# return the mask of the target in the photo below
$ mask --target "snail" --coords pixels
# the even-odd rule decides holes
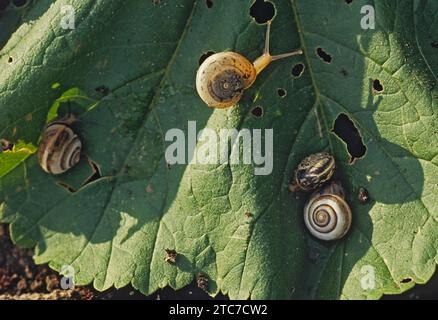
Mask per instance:
[[[235,105],[241,98],[244,90],[250,87],[256,79],[257,75],[273,61],[292,56],[302,54],[302,50],[272,56],[270,53],[269,44],[271,21],[267,22],[267,28],[264,52],[254,63],[250,61],[239,53],[228,51],[217,53],[210,56],[203,62],[197,72],[196,79],[196,85],[197,91],[200,97],[209,107],[216,108],[227,108]]]
[[[352,216],[351,210],[348,204],[345,200],[345,195],[342,186],[338,181],[335,181],[312,194],[306,204],[304,210],[304,221],[306,226],[312,235],[319,239],[328,241],[333,240],[337,240],[341,238],[347,233],[351,226]]]
[[[370,199],[369,193],[368,192],[364,187],[360,187],[358,191],[358,199],[361,204],[366,204]]]
[[[82,145],[81,140],[71,127],[72,123],[75,122],[75,118],[72,114],[66,117],[52,122],[45,127],[42,139],[38,151],[38,160],[43,170],[48,173],[55,175],[61,174],[67,171],[73,167],[79,162],[81,153]]]
[[[294,192],[298,190],[307,191],[314,190],[321,186],[326,182],[333,176],[335,169],[335,161],[333,157],[329,153],[325,152],[318,153],[312,154],[302,160],[298,166],[295,172],[294,180],[289,187],[290,191]]]

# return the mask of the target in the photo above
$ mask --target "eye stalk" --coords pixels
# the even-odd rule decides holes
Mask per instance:
[[[271,20],[267,22],[267,29],[266,33],[265,46],[263,54],[253,62],[257,74],[258,74],[266,68],[271,62],[285,58],[297,55],[299,55],[303,54],[302,50],[301,49],[291,52],[278,55],[271,55],[270,52],[270,39],[271,25],[272,21]]]
[[[293,56],[303,54],[301,49],[291,52],[278,55],[270,55],[270,43],[271,21],[268,21],[267,26],[264,53],[252,63],[245,57],[237,53],[229,51],[214,54],[207,58],[201,65],[197,72],[196,81],[196,85],[197,91],[202,100],[210,107],[215,108],[226,108],[231,107],[239,102],[245,90],[253,84],[258,74],[264,70],[271,62]]]

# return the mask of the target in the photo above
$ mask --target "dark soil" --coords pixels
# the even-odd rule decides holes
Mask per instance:
[[[52,271],[46,265],[37,266],[33,263],[32,250],[26,249],[21,249],[13,245],[10,241],[6,225],[0,225],[0,299],[88,299],[93,299],[97,296],[95,292],[86,288],[77,288],[73,290],[63,290],[59,288],[59,275]]]

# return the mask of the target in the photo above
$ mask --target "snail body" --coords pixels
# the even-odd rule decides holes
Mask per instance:
[[[300,189],[298,190],[308,191],[316,189],[321,186],[326,182],[333,176],[335,169],[335,162],[334,158],[330,154],[325,152],[318,153],[312,154],[302,160],[299,164],[295,173],[293,185],[294,189]]]
[[[200,97],[209,107],[216,108],[227,108],[233,106],[238,103],[242,96],[245,89],[249,88],[254,82],[258,74],[264,69],[273,61],[295,55],[302,54],[301,50],[274,56],[270,55],[269,48],[270,27],[271,23],[270,20],[267,25],[267,30],[265,47],[263,55],[254,61],[254,63],[250,61],[245,57],[238,53],[229,51],[217,53],[210,56],[203,62],[197,72],[196,79],[196,88]]]
[[[51,122],[45,127],[42,139],[38,149],[38,160],[41,167],[45,172],[55,175],[58,175],[64,173],[73,167],[79,162],[81,153],[82,145],[81,140],[71,127],[71,125],[74,121],[74,117],[70,116],[69,117]]]
[[[306,203],[304,209],[304,221],[307,228],[312,235],[321,240],[329,241],[340,239],[345,236],[351,227],[352,215],[350,207],[345,200],[345,195],[342,187],[340,183],[336,181],[312,194]]]

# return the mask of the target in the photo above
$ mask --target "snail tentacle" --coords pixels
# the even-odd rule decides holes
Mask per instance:
[[[262,55],[252,63],[245,57],[237,53],[229,51],[217,53],[210,56],[203,62],[197,72],[196,79],[196,85],[197,91],[200,97],[209,107],[216,108],[227,108],[236,105],[240,100],[245,89],[249,88],[253,84],[256,79],[257,75],[273,61],[288,57],[293,55],[302,54],[301,50],[275,56],[270,55],[270,34],[271,20],[267,24],[267,28],[264,51]]]

